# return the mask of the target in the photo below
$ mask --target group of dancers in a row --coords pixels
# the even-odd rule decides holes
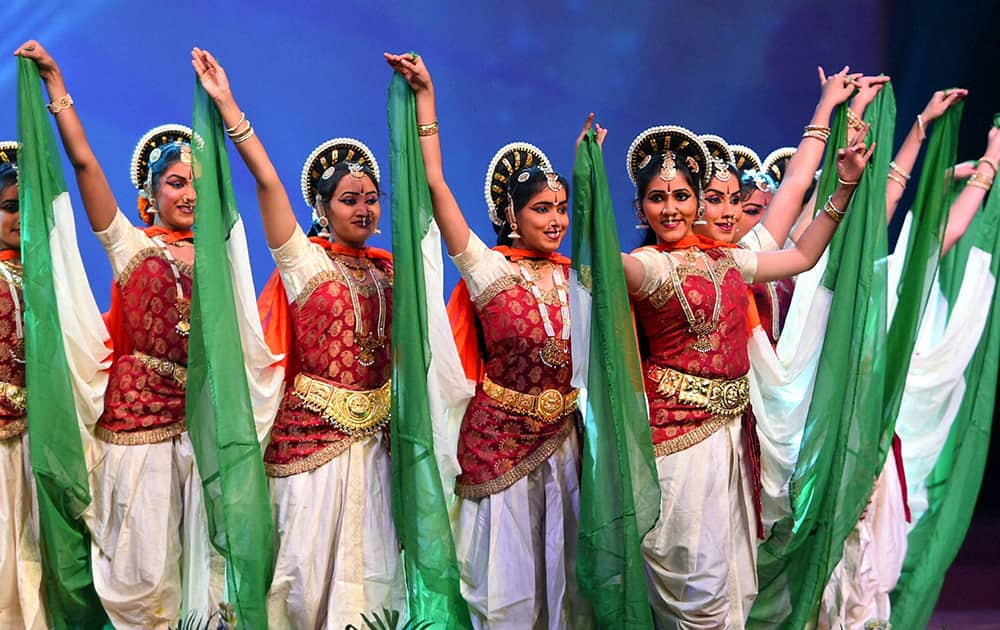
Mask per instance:
[[[650,127],[633,140],[627,156],[628,173],[635,185],[634,213],[647,245],[623,255],[624,279],[633,303],[647,399],[650,433],[662,497],[659,520],[642,541],[650,604],[658,628],[743,628],[757,593],[757,545],[762,533],[760,451],[750,405],[748,317],[755,311],[772,344],[778,341],[798,275],[815,266],[842,221],[872,153],[863,111],[887,79],[843,71],[821,78],[821,95],[798,147],[775,152],[763,161],[751,149],[672,125]],[[287,339],[284,386],[265,437],[264,460],[277,534],[274,575],[266,603],[272,628],[342,628],[372,609],[406,609],[406,584],[390,507],[389,427],[393,269],[391,253],[365,245],[381,224],[380,168],[372,152],[360,141],[338,137],[315,148],[302,169],[302,195],[313,210],[313,224],[304,231],[259,135],[235,99],[222,67],[209,52],[195,48],[192,64],[256,185],[263,229],[278,271],[260,297],[261,312],[279,310],[286,316],[243,323],[263,339]],[[495,248],[472,231],[444,176],[434,86],[420,56],[385,54],[415,93],[419,142],[437,226],[463,281],[448,311],[472,326],[475,394],[467,403],[457,440],[453,530],[463,592],[476,628],[587,628],[593,614],[577,586],[576,565],[581,437],[577,390],[571,384],[569,260],[558,253],[569,224],[569,184],[535,145],[517,142],[501,147],[488,167],[485,198],[496,234]],[[87,217],[108,255],[115,276],[117,315],[107,319],[129,346],[115,351],[100,419],[93,431],[99,451],[90,467],[93,584],[112,622],[119,628],[166,628],[185,607],[211,609],[223,599],[224,563],[208,541],[199,475],[185,423],[185,388],[196,205],[189,128],[163,125],[141,137],[130,169],[144,226],[138,229],[121,209],[90,146],[59,67],[43,46],[32,40],[15,53],[35,61],[52,103],[50,109],[75,175]],[[0,172],[0,359],[3,495],[28,505],[32,502],[27,443],[15,152],[8,146]],[[10,626],[47,627],[39,575],[27,580],[15,554],[0,552]],[[900,199],[927,127],[965,94],[958,90],[933,96],[895,160],[885,190],[892,209]],[[837,187],[827,199],[811,198],[835,108],[844,102],[852,110],[848,144],[836,157]],[[991,134],[986,153],[969,174],[971,212],[954,213],[945,248],[959,238],[995,177],[1000,139]],[[10,550],[30,539],[16,519],[3,518],[3,545]],[[18,606],[34,598],[43,613],[32,621],[22,620]],[[826,624],[858,624],[832,611]],[[593,125],[599,143],[607,130]]]

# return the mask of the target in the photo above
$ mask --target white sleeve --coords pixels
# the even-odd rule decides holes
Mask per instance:
[[[644,275],[642,283],[636,292],[631,295],[638,299],[645,298],[667,281],[670,271],[670,263],[667,259],[668,254],[666,255],[652,248],[642,248],[632,253],[632,256],[642,264],[644,271]]]
[[[114,276],[116,280],[137,252],[156,245],[141,229],[134,226],[118,208],[110,225],[105,230],[94,233],[105,249],[111,264]]]
[[[756,252],[745,249],[738,248],[734,248],[729,250],[736,265],[739,269],[745,283],[752,284],[757,272],[758,260]]]
[[[779,249],[777,244],[773,237],[761,221],[748,233],[740,239],[740,244],[748,249],[752,251],[775,251]]]
[[[464,251],[450,257],[458,269],[469,288],[470,297],[474,300],[484,293],[486,289],[496,281],[512,275],[511,266],[504,255],[487,247],[478,236],[470,232],[469,241]]]
[[[270,250],[282,279],[289,302],[294,302],[310,280],[320,272],[332,269],[332,264],[320,246],[311,242],[298,225],[290,237],[284,244]]]

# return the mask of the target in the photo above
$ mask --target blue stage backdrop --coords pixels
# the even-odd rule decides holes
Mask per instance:
[[[354,136],[370,146],[384,169],[383,227],[389,223],[387,89],[391,76],[381,52],[417,50],[426,60],[436,84],[446,175],[474,230],[488,243],[494,242],[483,199],[484,170],[497,147],[518,139],[541,146],[561,173],[571,175],[574,140],[588,111],[610,130],[604,149],[623,247],[637,244],[632,187],[624,168],[625,151],[635,135],[650,125],[677,124],[753,147],[762,157],[777,146],[796,144],[818,96],[817,64],[834,71],[845,64],[870,74],[884,70],[884,20],[879,3],[856,0],[837,2],[782,0],[766,3],[644,1],[595,3],[579,0],[492,2],[384,2],[262,3],[232,1],[160,3],[93,0],[79,3],[25,1],[4,3],[0,41],[8,54],[27,38],[39,39],[59,61],[92,144],[124,212],[138,223],[127,167],[137,138],[151,127],[168,122],[191,123],[195,77],[188,56],[193,45],[211,50],[225,67],[238,100],[268,149],[304,225],[310,216],[298,186],[301,165],[314,146],[333,136]],[[235,193],[246,222],[256,285],[261,288],[274,267],[261,232],[253,181],[232,149]],[[88,228],[68,162],[64,166],[74,198],[80,243],[98,304],[107,309],[111,274],[105,255]],[[15,138],[16,63],[11,56],[0,65],[0,90],[10,105],[0,120],[0,139]],[[370,243],[389,248],[390,229]],[[454,285],[458,273],[448,268],[447,286]]]

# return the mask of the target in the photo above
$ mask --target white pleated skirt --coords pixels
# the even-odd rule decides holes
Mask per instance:
[[[167,441],[141,445],[118,445],[97,441],[98,460],[91,472],[92,503],[86,517],[92,532],[92,556],[95,589],[116,629],[166,629],[190,610],[206,616],[216,610],[225,590],[225,562],[210,544],[200,478],[191,443],[186,432]]]
[[[474,627],[478,629],[510,630],[591,628],[590,606],[579,595],[576,578],[576,556],[579,510],[579,441],[572,431],[556,452],[529,474],[501,492],[478,499],[458,499],[455,539],[462,580],[462,592],[468,604]]]
[[[749,461],[744,455],[741,421],[737,418],[706,439],[691,447],[656,459],[662,497],[660,519],[644,539],[642,546],[656,628],[663,629],[702,629],[743,628],[757,593],[757,517],[753,500]]]
[[[42,571],[38,545],[38,507],[35,485],[29,462],[28,436],[26,431],[20,436],[0,441],[0,585],[0,628],[15,630],[39,630],[48,628],[42,590]]]
[[[332,460],[308,472],[270,479],[272,507],[276,522],[277,546],[275,570],[267,601],[269,626],[273,630],[343,629],[349,623],[362,627],[361,615],[384,608],[399,610],[406,619],[406,591],[399,546],[391,514],[391,469],[386,439],[381,433],[356,442]]]

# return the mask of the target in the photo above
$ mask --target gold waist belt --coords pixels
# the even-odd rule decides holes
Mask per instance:
[[[657,391],[666,396],[676,395],[680,402],[703,408],[715,416],[736,416],[742,414],[749,404],[749,379],[745,375],[733,380],[713,379],[691,375],[669,368],[653,366],[647,370],[648,377],[658,383]]]
[[[175,363],[168,360],[152,356],[135,350],[132,354],[138,361],[160,376],[166,378],[171,378],[182,387],[186,387],[187,367]]]
[[[26,408],[26,388],[9,383],[0,381],[0,395],[15,411],[24,412]]]
[[[309,376],[300,372],[294,379],[294,393],[302,402],[303,407],[321,416],[327,422],[342,432],[352,436],[363,436],[372,434],[383,428],[389,419],[391,400],[391,380],[375,390],[348,390]]]
[[[577,409],[578,390],[574,389],[566,395],[554,389],[547,389],[537,395],[531,395],[506,388],[491,381],[488,376],[484,376],[482,387],[485,394],[498,403],[501,408],[515,414],[532,416],[546,423],[551,423],[571,413]]]

